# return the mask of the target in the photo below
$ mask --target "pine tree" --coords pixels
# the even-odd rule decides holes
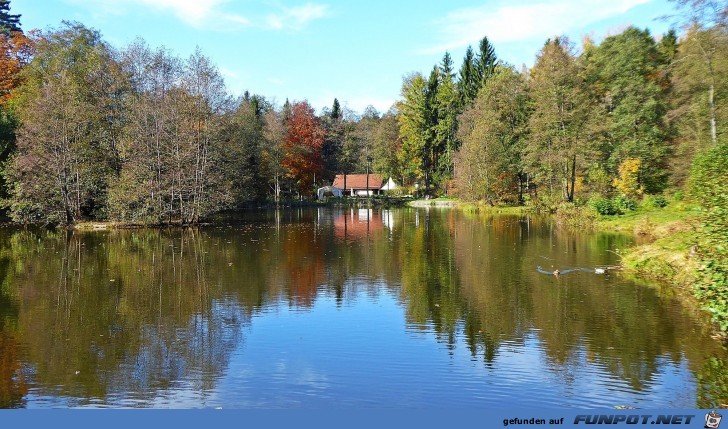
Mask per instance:
[[[442,181],[453,177],[453,155],[458,148],[456,134],[458,125],[457,118],[460,112],[457,87],[454,78],[451,56],[446,52],[440,65],[439,72],[439,83],[435,100],[437,112],[434,134],[435,141],[434,149],[437,154],[437,164],[435,165],[437,180]]]
[[[324,167],[324,171],[322,179],[329,181],[333,180],[334,176],[339,173],[349,173],[350,166],[342,156],[344,137],[341,107],[337,98],[335,98],[331,110],[326,114],[322,115],[321,119],[325,132],[325,141],[322,148],[322,156]]]
[[[469,46],[466,51],[459,73],[458,86],[458,90],[461,106],[466,106],[474,100],[477,94],[476,77],[476,70],[474,54],[471,46]]]
[[[17,14],[9,14],[10,4],[10,0],[0,0],[0,33],[8,34],[15,31],[22,31],[21,29],[19,20],[21,15]]]
[[[458,88],[461,108],[464,108],[471,103],[476,98],[478,93],[495,71],[495,68],[498,63],[494,48],[490,43],[486,36],[479,43],[479,51],[476,57],[471,46],[468,47],[459,73]]]
[[[490,43],[487,37],[483,37],[479,44],[479,53],[474,64],[477,76],[478,91],[487,81],[493,74],[498,63],[494,48]]]
[[[402,166],[403,173],[408,179],[419,180],[425,177],[424,157],[427,152],[428,134],[427,103],[427,81],[419,72],[404,77],[401,93],[402,98],[397,104],[400,137],[402,141],[402,147],[399,153],[399,162]]]
[[[440,148],[436,139],[436,134],[439,114],[438,110],[437,95],[439,91],[440,79],[440,71],[438,66],[434,66],[427,82],[427,88],[425,96],[425,126],[426,144],[423,159],[425,186],[425,190],[429,194],[431,187],[436,180],[435,176],[436,168],[439,163],[439,159],[441,152]]]
[[[673,62],[678,50],[679,45],[676,31],[674,29],[670,29],[667,33],[664,34],[657,46],[658,50],[663,57],[662,63],[669,65]]]
[[[337,120],[341,118],[341,109],[340,104],[337,98],[335,98],[333,102],[332,108],[330,113],[330,117],[335,120]]]

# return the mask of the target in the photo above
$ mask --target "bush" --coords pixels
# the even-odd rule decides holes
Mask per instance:
[[[540,212],[554,213],[557,211],[558,207],[562,200],[560,196],[551,196],[547,194],[543,194],[531,200],[531,204],[535,211]]]
[[[600,215],[611,215],[620,214],[619,210],[616,208],[610,199],[602,196],[592,196],[586,204]]]
[[[593,211],[585,207],[579,207],[571,203],[562,203],[558,208],[556,212],[556,220],[558,224],[574,228],[592,228],[596,223],[596,216]]]
[[[573,202],[575,206],[579,207],[583,207],[587,205],[589,200],[588,198],[582,196],[580,197],[575,197]]]
[[[635,200],[628,197],[624,195],[620,195],[613,198],[612,203],[617,210],[622,213],[628,211],[633,211],[637,209],[637,204]]]
[[[695,158],[690,177],[690,191],[692,195],[701,206],[698,248],[697,255],[701,263],[700,278],[696,288],[696,294],[703,302],[723,331],[728,331],[728,168],[728,144],[723,143]]]
[[[646,207],[660,208],[664,208],[668,205],[668,201],[664,196],[660,195],[646,195],[641,204]]]

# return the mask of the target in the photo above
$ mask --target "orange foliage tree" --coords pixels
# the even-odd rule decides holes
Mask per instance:
[[[32,58],[34,50],[34,44],[32,40],[24,35],[22,32],[16,31],[9,34],[0,33],[0,105],[5,105],[12,97],[12,90],[20,85],[20,71]]]
[[[314,185],[317,178],[321,178],[323,171],[322,149],[325,139],[325,132],[313,109],[306,101],[294,103],[287,126],[288,130],[284,148],[285,155],[283,161],[283,165],[287,172],[288,176],[294,179],[301,194],[310,196],[314,194]]]

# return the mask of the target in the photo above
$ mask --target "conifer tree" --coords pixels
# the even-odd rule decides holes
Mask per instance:
[[[18,31],[22,31],[21,29],[19,20],[21,15],[17,14],[10,14],[10,0],[0,0],[0,33],[8,34],[12,32]]]
[[[435,150],[438,160],[435,166],[438,180],[442,181],[451,178],[453,174],[453,155],[458,148],[456,134],[458,125],[457,118],[460,111],[457,88],[454,79],[453,63],[450,55],[446,51],[439,68],[439,82],[435,99],[437,117],[434,126]]]
[[[477,77],[478,90],[484,86],[487,81],[493,74],[498,61],[495,52],[494,48],[490,43],[487,37],[483,37],[479,44],[479,51],[474,66],[476,71]]]
[[[461,106],[466,106],[474,100],[477,94],[475,57],[471,46],[468,46],[459,72],[458,89]]]

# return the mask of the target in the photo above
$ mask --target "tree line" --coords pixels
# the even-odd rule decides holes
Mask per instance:
[[[306,101],[285,102],[281,107],[261,95],[230,96],[216,66],[199,49],[184,59],[163,48],[150,48],[141,38],[121,50],[106,43],[99,32],[78,23],[65,22],[55,30],[23,32],[7,0],[0,1],[2,57],[0,61],[0,147],[3,201],[9,215],[16,221],[70,224],[85,220],[105,219],[147,223],[194,223],[218,211],[266,201],[277,202],[314,197],[316,187],[330,183],[335,174],[373,171],[396,178],[408,193],[417,183],[426,194],[449,194],[493,204],[551,204],[597,196],[618,195],[634,199],[684,185],[695,156],[725,141],[728,54],[725,7],[707,0],[681,1],[683,34],[671,30],[657,39],[646,30],[630,27],[599,42],[585,37],[579,50],[565,36],[547,40],[531,69],[518,69],[498,59],[493,46],[485,36],[475,50],[469,47],[458,70],[448,52],[429,74],[411,73],[403,79],[401,98],[386,114],[369,107],[360,115],[342,107],[337,100],[317,114]]]
[[[587,36],[578,50],[565,36],[546,40],[532,68],[520,70],[497,59],[487,37],[480,42],[478,54],[468,49],[459,72],[455,75],[448,52],[427,78],[417,72],[404,79],[402,99],[398,104],[405,174],[422,181],[433,193],[453,192],[465,199],[486,201],[492,204],[522,204],[526,198],[539,202],[570,202],[593,195],[617,194],[634,199],[684,186],[694,155],[725,141],[724,123],[728,115],[723,105],[728,87],[728,50],[725,6],[690,1],[684,33],[679,37],[674,29],[655,39],[648,31],[630,27],[597,43]]]
[[[382,115],[370,106],[361,116],[341,106],[337,99],[318,116],[308,101],[287,101],[280,107],[264,97],[246,92],[238,98],[230,95],[216,66],[198,49],[188,58],[181,58],[163,48],[151,48],[140,38],[123,49],[115,49],[104,41],[100,33],[79,23],[64,22],[59,28],[46,31],[9,30],[0,35],[5,54],[0,66],[5,71],[0,86],[0,98],[4,204],[13,221],[70,224],[86,220],[104,219],[144,223],[195,223],[215,212],[270,201],[278,202],[314,197],[316,187],[331,182],[336,173],[361,173],[375,157],[374,169],[386,169],[379,164],[387,155],[385,142],[397,140],[396,120],[391,112]]]

